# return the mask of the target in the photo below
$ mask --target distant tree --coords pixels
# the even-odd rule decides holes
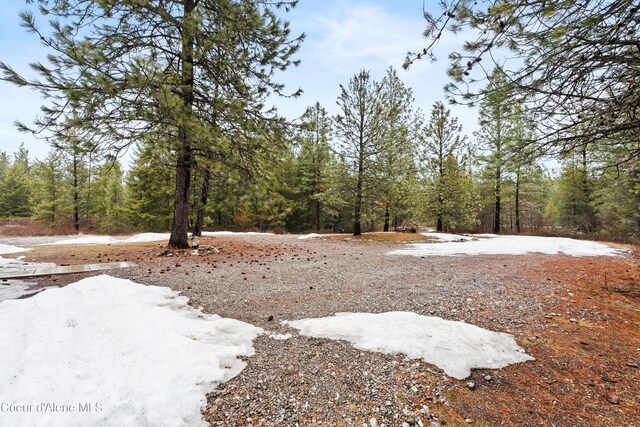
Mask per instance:
[[[372,173],[378,155],[383,149],[382,143],[385,136],[388,113],[382,97],[383,86],[372,79],[368,71],[362,70],[351,78],[347,86],[340,85],[340,93],[337,102],[341,112],[335,118],[336,133],[341,142],[340,150],[350,164],[356,179],[353,224],[353,235],[360,235],[362,231],[362,218],[364,186],[367,175]]]
[[[173,188],[175,188],[175,173],[174,169],[175,159],[175,154],[149,142],[137,146],[134,155],[135,160],[126,178],[126,196],[129,222],[133,228],[148,231],[166,231],[171,229]]]
[[[465,153],[467,145],[466,137],[462,133],[462,126],[458,123],[458,119],[451,116],[450,110],[445,108],[443,102],[436,102],[431,111],[430,117],[422,131],[421,135],[422,155],[426,161],[427,175],[430,183],[427,197],[429,209],[435,216],[437,224],[436,229],[440,232],[444,230],[447,205],[451,205],[452,194],[458,191],[455,187],[459,184],[448,179],[457,178],[458,160]],[[450,166],[457,170],[448,171],[446,166]]]
[[[598,227],[596,214],[593,208],[593,180],[590,174],[588,160],[587,148],[585,145],[581,151],[574,154],[566,161],[558,181],[558,195],[560,220],[563,225],[573,230],[588,233],[593,233]]]
[[[105,232],[121,232],[125,231],[129,228],[126,208],[125,203],[125,193],[123,185],[124,175],[120,163],[115,159],[107,158],[103,164],[97,168],[92,190],[96,200],[93,212],[91,213],[97,226],[98,230]]]
[[[13,162],[7,166],[4,172],[4,178],[0,185],[0,217],[27,217],[31,215],[30,196],[31,191],[30,174],[30,165],[29,154],[22,143],[20,148],[13,156]]]
[[[387,116],[385,124],[387,129],[381,142],[381,151],[378,157],[378,175],[377,179],[381,197],[384,202],[384,232],[389,231],[391,213],[395,218],[394,222],[397,226],[398,217],[407,211],[412,198],[411,194],[418,189],[411,184],[417,184],[416,176],[417,172],[416,167],[418,153],[415,150],[417,135],[418,119],[413,108],[414,98],[411,89],[405,86],[398,76],[394,68],[390,67],[381,83],[383,89],[382,96]]]
[[[313,219],[313,228],[320,230],[322,226],[323,195],[328,185],[328,168],[333,159],[329,139],[332,129],[331,119],[326,110],[318,102],[306,110],[303,120],[302,129],[300,133],[300,150],[296,160],[296,173],[298,177],[298,193],[302,199],[302,203],[306,205],[305,216],[312,211]],[[311,225],[311,221],[305,220],[305,223]]]
[[[501,70],[497,67],[491,75],[492,80],[488,91],[491,94],[484,98],[480,105],[479,115],[481,128],[476,134],[484,152],[481,160],[493,176],[494,194],[494,216],[493,233],[499,233],[501,229],[502,198],[503,192],[502,188],[507,160],[509,156],[508,148],[509,148],[511,132],[509,119],[512,113],[512,105],[508,102],[509,90]]]
[[[59,150],[52,150],[43,161],[38,161],[33,165],[32,172],[32,187],[31,200],[33,219],[52,227],[58,226],[70,218],[72,207],[69,197],[70,192],[69,181],[65,173],[65,163],[64,154]]]

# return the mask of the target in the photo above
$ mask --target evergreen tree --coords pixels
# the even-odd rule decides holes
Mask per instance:
[[[329,137],[332,130],[332,123],[327,111],[317,102],[315,105],[307,109],[303,118],[303,123],[300,135],[301,142],[300,151],[297,158],[295,170],[298,180],[297,187],[297,193],[305,207],[304,211],[305,217],[305,228],[314,228],[319,231],[322,227],[323,207],[323,195],[327,188],[328,182],[327,170],[332,158],[331,149],[329,145]],[[313,221],[308,220],[313,216]]]
[[[96,171],[96,177],[92,187],[96,202],[92,214],[97,227],[99,231],[108,232],[122,232],[128,229],[127,213],[125,203],[125,193],[123,185],[124,175],[120,163],[115,159],[107,158],[105,162]]]
[[[28,151],[22,143],[17,153],[14,152],[13,161],[6,169],[0,190],[0,217],[27,217],[31,215],[30,198],[31,189],[30,176],[30,167]]]
[[[458,158],[462,157],[466,147],[466,138],[462,133],[462,127],[458,122],[457,118],[451,117],[450,110],[445,108],[443,102],[436,102],[433,106],[429,120],[423,130],[421,136],[423,155],[426,161],[427,173],[429,184],[427,199],[428,210],[436,217],[437,231],[441,231],[454,224],[446,224],[445,216],[452,219],[449,211],[454,204],[455,195],[459,193],[458,184],[458,178],[462,179],[459,170]],[[446,166],[452,166],[454,170],[448,171]],[[461,204],[460,209],[464,208]]]
[[[397,226],[400,218],[409,215],[412,199],[411,195],[418,189],[414,186],[417,182],[416,155],[414,151],[418,123],[413,107],[414,98],[411,89],[406,87],[398,76],[394,68],[390,67],[382,82],[383,91],[382,95],[387,113],[385,134],[382,143],[382,149],[378,158],[378,185],[380,192],[380,197],[384,202],[384,232],[389,231],[391,213],[394,219],[394,225]]]
[[[428,46],[419,52],[409,54],[405,66],[422,57],[434,58],[433,50],[445,32],[468,30],[469,39],[462,47],[462,52],[450,53],[451,66],[449,73],[453,81],[447,91],[460,102],[477,102],[497,92],[495,87],[483,92],[474,91],[475,83],[484,80],[480,74],[496,65],[504,68],[512,85],[514,101],[523,104],[529,112],[537,117],[536,133],[529,143],[565,153],[580,147],[587,140],[599,146],[608,146],[614,138],[619,147],[626,148],[628,160],[640,155],[640,148],[635,142],[640,126],[637,110],[640,79],[636,65],[640,59],[640,51],[637,46],[640,17],[640,5],[634,0],[584,2],[556,0],[507,0],[503,1],[443,0],[439,3],[443,10],[440,17],[425,13],[427,24],[425,35],[429,40]],[[493,55],[496,50],[504,52]]]
[[[482,159],[485,166],[493,177],[494,205],[493,233],[499,233],[501,229],[501,222],[503,187],[502,189],[508,152],[509,139],[511,135],[509,118],[512,113],[512,107],[508,101],[509,91],[505,77],[500,68],[495,68],[491,76],[491,82],[486,96],[481,104],[479,113],[481,129],[476,134],[485,153]]]
[[[379,153],[384,149],[382,143],[385,137],[387,114],[382,98],[383,86],[371,79],[369,71],[362,70],[351,78],[347,87],[340,85],[340,94],[337,101],[341,111],[335,118],[335,124],[336,132],[341,141],[340,150],[345,157],[349,161],[349,165],[355,176],[356,181],[353,222],[353,235],[360,235],[362,231],[362,221],[363,201],[366,190],[365,183],[372,173]]]
[[[32,198],[31,202],[33,213],[33,219],[43,223],[51,227],[55,227],[65,222],[69,219],[72,208],[69,198],[69,182],[65,174],[64,159],[63,153],[58,150],[52,150],[44,160],[35,163],[32,170]]]
[[[189,192],[194,153],[208,153],[220,134],[239,128],[247,135],[265,134],[265,128],[283,125],[283,120],[272,110],[264,111],[263,102],[272,93],[282,93],[284,87],[273,80],[274,73],[296,63],[291,59],[303,37],[291,39],[288,24],[275,15],[273,7],[294,7],[297,1],[273,3],[261,0],[183,0],[174,2],[126,0],[107,0],[98,2],[42,0],[38,2],[40,12],[51,17],[51,35],[36,26],[34,15],[27,11],[21,13],[22,24],[29,31],[37,34],[52,52],[48,65],[33,64],[42,79],[27,80],[4,63],[0,63],[5,79],[18,85],[34,87],[51,102],[35,125],[39,132],[47,128],[57,140],[62,140],[67,126],[73,126],[76,135],[91,150],[100,149],[116,153],[151,133],[164,134],[166,140],[172,140],[176,155],[174,209],[169,247],[188,248]],[[219,112],[230,112],[229,117],[243,121],[224,122],[217,117]],[[267,138],[252,138],[261,143],[269,143]],[[223,97],[218,96],[220,89],[228,94]],[[228,98],[230,103],[219,101]]]
[[[173,168],[175,161],[175,155],[149,142],[143,144],[139,144],[136,150],[134,163],[126,178],[126,196],[129,222],[133,228],[148,231],[165,231],[170,230],[172,213],[172,190],[175,186],[175,172]]]

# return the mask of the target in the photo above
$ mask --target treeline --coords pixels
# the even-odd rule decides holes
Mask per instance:
[[[460,232],[519,232],[561,235],[582,235],[594,238],[632,240],[640,234],[640,166],[614,145],[585,143],[567,152],[550,171],[541,150],[533,148],[533,119],[523,106],[509,101],[500,72],[493,73],[491,96],[485,97],[480,106],[480,131],[466,136],[459,122],[440,101],[427,114],[415,109],[411,89],[404,85],[392,67],[379,82],[364,70],[355,75],[342,87],[337,100],[339,113],[332,117],[319,103],[310,107],[297,125],[282,133],[279,141],[255,144],[258,151],[246,160],[219,161],[233,154],[235,141],[226,141],[225,150],[198,156],[191,168],[189,199],[190,227],[196,234],[203,229],[252,229],[297,232],[316,230],[357,233],[416,223],[434,225],[438,230]],[[32,162],[24,147],[12,155],[0,151],[0,218],[30,217],[50,227],[71,223],[77,230],[94,230],[102,232],[163,231],[171,229],[174,211],[176,152],[171,143],[156,135],[137,145],[134,160],[127,174],[116,158],[93,158],[78,148],[81,144],[64,144],[72,149],[53,149],[45,159]]]

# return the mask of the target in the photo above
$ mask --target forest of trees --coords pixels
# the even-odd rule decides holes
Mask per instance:
[[[527,233],[582,236],[630,241],[639,235],[640,176],[631,165],[610,166],[601,159],[612,155],[596,146],[585,145],[563,156],[552,171],[547,165],[548,159],[520,149],[532,126],[521,106],[505,103],[503,97],[487,98],[480,107],[480,131],[468,136],[443,102],[437,102],[427,114],[414,108],[411,90],[404,85],[393,68],[378,82],[364,69],[338,90],[339,115],[332,117],[320,103],[310,106],[299,124],[280,136],[278,159],[261,161],[260,169],[229,168],[210,160],[197,162],[193,170],[189,194],[189,228],[197,234],[204,229],[306,231],[363,232],[413,224],[430,225],[442,231]],[[171,230],[176,154],[151,141],[138,143],[131,164],[126,168],[114,157],[93,158],[78,151],[56,148],[43,160],[32,160],[24,148],[13,154],[0,151],[0,218],[31,218],[49,227],[67,226],[82,231],[117,232]]]
[[[79,231],[171,231],[170,247],[188,247],[187,230],[197,233],[210,228],[302,231],[321,230],[359,233],[416,223],[447,231],[467,231],[582,235],[594,238],[630,240],[640,237],[639,93],[637,62],[638,8],[630,1],[603,3],[585,9],[569,3],[522,0],[484,9],[472,1],[442,1],[443,13],[439,18],[426,14],[430,44],[421,52],[409,54],[405,66],[432,55],[442,33],[466,28],[479,34],[477,41],[465,44],[463,54],[451,53],[449,100],[478,106],[480,130],[468,135],[443,102],[436,102],[428,112],[415,108],[412,91],[392,67],[378,81],[365,69],[337,87],[338,114],[331,116],[319,102],[309,107],[301,120],[291,123],[264,105],[269,96],[297,96],[272,79],[274,74],[298,63],[293,59],[305,35],[295,37],[274,9],[295,7],[296,2],[185,0],[174,2],[105,1],[98,4],[83,1],[39,2],[40,13],[69,21],[69,25],[54,24],[48,34],[38,27],[31,12],[22,12],[23,26],[40,37],[51,52],[48,65],[33,64],[41,79],[28,80],[1,62],[2,79],[38,90],[50,103],[33,127],[20,124],[22,130],[46,135],[53,148],[46,158],[34,161],[22,147],[17,153],[0,152],[0,218],[31,218],[53,228],[65,223]],[[494,49],[510,50],[521,62],[509,71],[496,64],[479,63]],[[120,165],[119,154],[133,146],[135,151],[131,165]],[[485,80],[476,93],[465,90],[479,84],[472,74],[481,68]],[[545,25],[531,24],[530,15],[545,21]]]

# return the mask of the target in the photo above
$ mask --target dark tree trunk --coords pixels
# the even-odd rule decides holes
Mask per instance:
[[[201,236],[202,231],[204,222],[205,209],[207,204],[209,192],[210,180],[211,175],[208,167],[205,167],[204,170],[203,182],[202,184],[199,204],[193,231],[193,236]]]
[[[515,218],[516,232],[519,233],[521,232],[520,211],[520,169],[518,168],[516,172],[515,193]]]
[[[357,180],[356,195],[356,199],[354,217],[353,235],[358,236],[362,234],[361,225],[362,196],[363,179],[364,165],[364,157],[363,148],[361,147]]]
[[[181,87],[182,106],[184,115],[178,128],[180,147],[178,151],[176,175],[176,187],[174,205],[174,215],[170,239],[168,246],[175,249],[189,249],[188,235],[189,221],[189,191],[191,175],[191,169],[193,158],[191,143],[192,136],[188,123],[193,114],[194,92],[194,60],[193,55],[195,39],[192,20],[195,9],[195,0],[183,0],[184,9],[182,35],[182,60]]]
[[[78,160],[76,143],[74,141],[73,152],[73,209],[73,221],[75,232],[79,233],[80,229],[79,218],[79,200],[78,177]]]
[[[321,227],[321,220],[320,216],[321,210],[321,204],[319,200],[315,200],[315,227],[317,231],[320,231]]]
[[[494,225],[493,232],[497,234],[500,232],[500,222],[501,220],[500,216],[501,212],[501,172],[499,167],[496,170],[495,195],[495,210]]]
[[[389,208],[388,204],[386,204],[385,209],[385,216],[383,232],[387,232],[389,231],[389,227],[390,217]]]
[[[496,182],[496,213],[494,217],[493,224],[493,232],[497,234],[498,233],[500,232],[500,181]]]
[[[437,224],[436,231],[438,232],[442,232],[443,230],[443,221],[441,215],[438,215],[437,220]]]

